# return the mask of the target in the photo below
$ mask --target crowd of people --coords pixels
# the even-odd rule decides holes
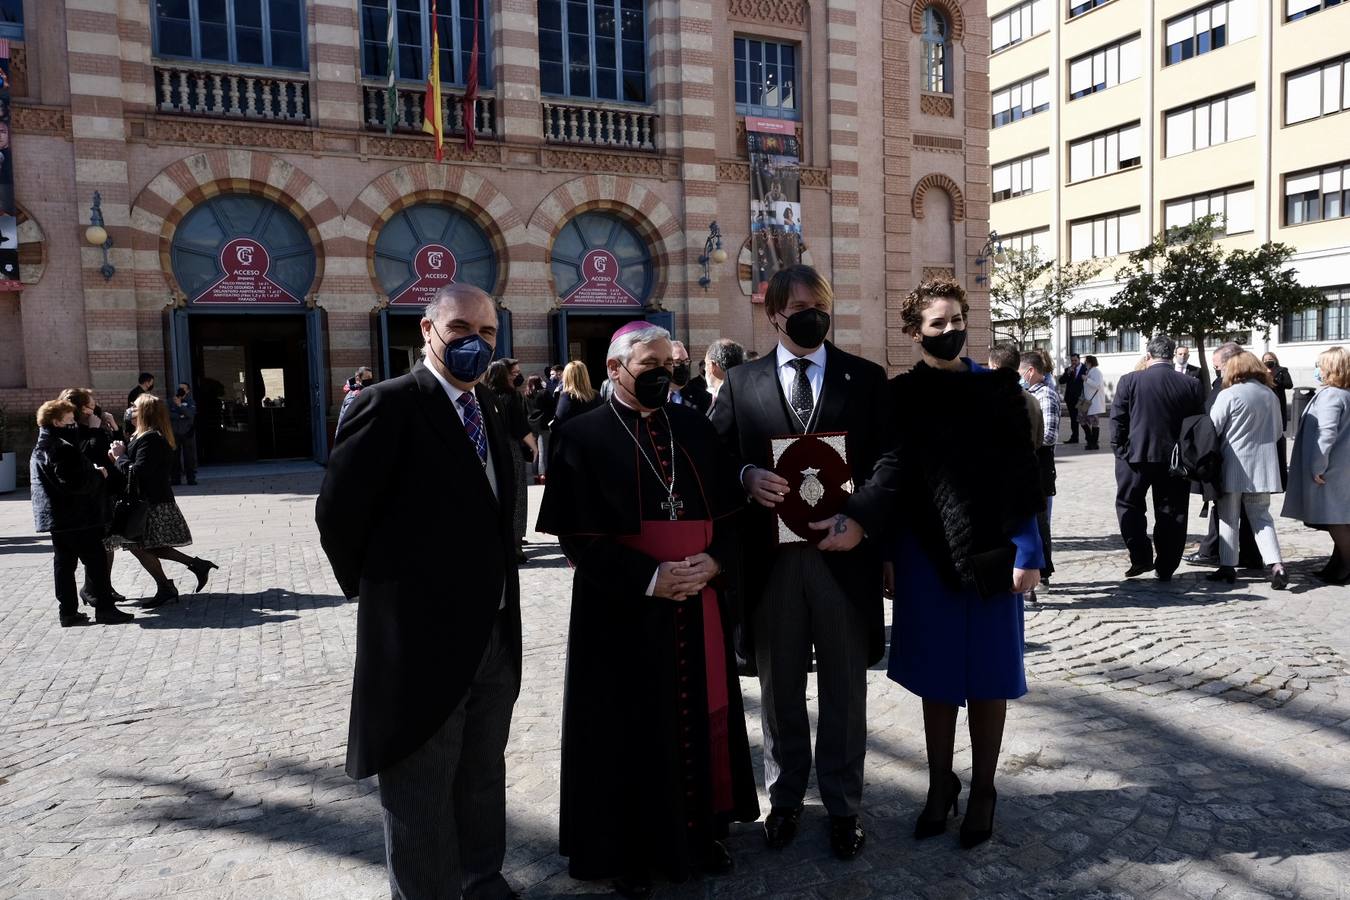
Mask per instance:
[[[178,550],[192,543],[190,530],[171,489],[186,475],[189,484],[196,484],[195,407],[188,385],[181,383],[169,404],[154,393],[154,377],[145,372],[128,395],[123,424],[99,405],[91,388],[70,388],[40,406],[35,417],[39,435],[30,460],[31,498],[36,531],[52,535],[55,590],[61,627],[89,625],[89,616],[80,610],[81,603],[93,609],[97,624],[123,624],[135,618],[117,605],[132,602],[113,588],[111,577],[115,551],[122,548],[131,554],[156,583],[155,595],[134,602],[143,609],[154,609],[179,598],[177,586],[164,571],[164,561],[179,563],[196,578],[195,593],[204,589],[216,564]],[[76,569],[84,565],[83,586],[76,590]]]

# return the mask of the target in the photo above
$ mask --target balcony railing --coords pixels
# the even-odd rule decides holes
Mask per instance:
[[[551,100],[542,102],[543,133],[546,142],[645,151],[656,151],[656,129],[658,118],[655,114],[644,110]]]
[[[395,132],[420,132],[424,119],[425,87],[397,86],[395,104],[392,113]],[[366,127],[370,130],[384,131],[390,116],[388,88],[384,85],[364,84],[363,89]],[[465,112],[462,91],[442,87],[443,116],[446,134],[465,134]],[[475,99],[472,117],[477,138],[496,138],[495,97],[480,93]]]
[[[201,68],[193,66],[162,64],[154,67],[157,106],[160,112],[298,124],[309,124],[311,117],[308,75],[284,75],[273,72],[257,72]]]

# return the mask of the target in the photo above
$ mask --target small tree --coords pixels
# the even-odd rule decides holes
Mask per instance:
[[[991,318],[1007,329],[1020,349],[1026,346],[1028,335],[1039,329],[1048,328],[1065,310],[1075,291],[1099,273],[1102,267],[1094,261],[1059,265],[1054,259],[1043,259],[1035,246],[1026,251],[1007,251],[1007,261],[994,267],[990,290]]]
[[[1207,339],[1236,329],[1247,330],[1260,327],[1267,336],[1272,325],[1293,313],[1324,301],[1321,291],[1299,284],[1296,271],[1286,266],[1295,249],[1287,245],[1268,242],[1253,250],[1227,250],[1215,242],[1218,216],[1205,216],[1191,224],[1160,232],[1148,245],[1129,254],[1127,265],[1117,273],[1116,282],[1124,284],[1108,305],[1092,310],[1099,323],[1099,333],[1137,328],[1145,337],[1161,332],[1193,341],[1203,380],[1210,379],[1204,352]]]

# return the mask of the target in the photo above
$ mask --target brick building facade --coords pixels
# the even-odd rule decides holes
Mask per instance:
[[[611,226],[608,239],[626,242],[640,314],[669,323],[696,355],[721,335],[767,351],[774,335],[749,293],[750,168],[745,149],[745,117],[768,112],[793,122],[802,144],[800,219],[806,257],[833,281],[837,299],[833,341],[897,370],[914,358],[893,309],[922,276],[949,271],[972,294],[972,349],[977,356],[988,341],[987,299],[978,258],[988,233],[988,22],[982,3],[833,0],[482,0],[482,85],[469,124],[459,103],[471,27],[468,0],[440,2],[450,47],[443,63],[448,131],[444,163],[433,162],[431,140],[418,131],[426,57],[429,0],[397,0],[397,109],[386,100],[385,0],[174,0],[22,0],[22,37],[13,44],[13,143],[24,291],[0,296],[0,401],[23,415],[63,387],[91,383],[114,408],[142,369],[166,382],[214,378],[240,405],[234,426],[252,433],[300,428],[304,439],[238,442],[218,459],[323,454],[344,379],[362,363],[390,373],[406,366],[417,316],[389,298],[407,250],[394,233],[432,216],[500,305],[512,353],[531,371],[585,349],[623,319],[610,310],[560,305],[561,241]],[[251,228],[272,235],[269,252],[293,303],[217,306],[202,294],[220,245]],[[100,193],[115,275],[102,275],[103,250],[83,240],[94,192]],[[715,220],[729,256],[702,289],[700,255]],[[261,394],[285,392],[289,401],[263,409]],[[464,128],[475,128],[475,148],[464,147]]]

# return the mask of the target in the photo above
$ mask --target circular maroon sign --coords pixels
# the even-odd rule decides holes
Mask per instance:
[[[421,246],[414,254],[412,265],[415,280],[406,288],[391,299],[391,304],[427,304],[440,288],[454,282],[458,264],[456,258],[450,249],[440,244],[432,243]]]

